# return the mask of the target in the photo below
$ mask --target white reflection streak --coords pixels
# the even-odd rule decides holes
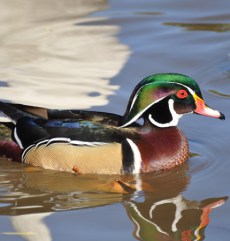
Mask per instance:
[[[160,205],[167,204],[174,204],[176,207],[175,213],[175,217],[171,227],[171,230],[174,232],[178,231],[177,230],[177,224],[182,217],[182,214],[181,214],[184,209],[185,211],[187,207],[186,205],[183,201],[183,199],[181,195],[177,195],[179,196],[169,199],[167,199],[154,203],[149,211],[149,215],[151,219],[153,216],[153,214],[152,214],[155,208]]]
[[[11,87],[5,88],[0,88],[0,93],[1,99],[25,104],[55,108],[88,108],[93,106],[106,105],[108,102],[108,96],[113,94],[119,87],[111,84],[109,80],[118,74],[123,67],[129,56],[130,52],[129,47],[120,42],[116,35],[120,32],[120,27],[112,24],[109,25],[105,17],[96,17],[92,18],[86,17],[79,17],[82,13],[83,6],[75,6],[75,1],[71,1],[74,6],[63,1],[59,1],[58,5],[63,4],[63,8],[59,9],[61,15],[58,15],[58,11],[54,13],[56,5],[54,1],[54,7],[49,8],[49,18],[44,18],[43,13],[36,12],[37,15],[33,14],[34,7],[32,3],[28,6],[24,8],[24,2],[21,0],[21,7],[14,11],[14,18],[12,19],[6,15],[0,16],[0,21],[6,24],[0,26],[0,70],[1,80],[6,82]],[[0,7],[5,12],[11,12],[12,6],[5,0],[3,5],[0,1]],[[37,2],[34,2],[38,10]],[[43,12],[44,7],[40,7]],[[70,17],[67,12],[71,13]]]
[[[140,212],[134,203],[130,203],[130,207],[132,207],[138,215],[140,217],[147,222],[153,225],[157,230],[159,232],[168,236],[169,236],[169,234],[163,231],[158,225],[153,222],[152,222],[144,217]],[[140,237],[139,233],[140,229],[139,223],[138,225],[136,221],[134,222],[136,223],[138,227],[137,231],[139,232],[137,233],[136,233],[138,237]],[[135,219],[133,218],[131,214],[132,221],[133,220]]]
[[[53,213],[34,213],[32,214],[20,215],[11,217],[11,222],[15,229],[17,234],[21,235],[25,240],[32,241],[51,241],[52,239],[50,231],[47,225],[45,224],[43,219],[52,214]]]

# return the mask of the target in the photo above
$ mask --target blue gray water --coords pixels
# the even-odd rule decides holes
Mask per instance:
[[[177,72],[191,76],[199,83],[205,100],[211,106],[223,112],[226,116],[226,121],[221,121],[205,117],[190,115],[182,119],[179,125],[189,140],[191,156],[187,164],[166,173],[141,175],[130,181],[140,185],[141,191],[129,194],[120,194],[107,192],[101,187],[118,177],[98,176],[76,176],[71,174],[39,169],[33,169],[5,160],[0,161],[0,240],[41,240],[46,241],[79,240],[83,241],[98,240],[104,241],[123,240],[188,240],[228,241],[230,234],[229,176],[230,136],[230,69],[229,65],[230,43],[230,2],[223,0],[215,1],[181,0],[169,1],[106,0],[83,1],[61,0],[57,1],[51,0],[45,1],[1,0],[0,5],[0,98],[7,101],[56,108],[78,108],[106,111],[123,114],[130,94],[133,88],[141,79],[150,74],[160,72]]]

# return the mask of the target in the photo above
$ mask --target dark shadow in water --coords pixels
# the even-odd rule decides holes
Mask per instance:
[[[1,175],[0,190],[0,215],[22,215],[44,213],[56,211],[78,209],[101,206],[116,203],[123,203],[128,216],[132,221],[134,225],[134,230],[133,234],[136,239],[143,240],[203,240],[205,229],[209,223],[209,214],[212,209],[221,205],[226,201],[227,197],[214,197],[201,200],[190,200],[183,197],[183,192],[191,180],[187,173],[187,164],[173,170],[167,172],[156,174],[146,174],[135,176],[113,176],[83,175],[78,176],[63,172],[59,172],[23,167],[20,163],[12,169],[11,163],[8,161],[8,169],[6,161],[3,161],[5,169],[4,173],[5,177]],[[117,193],[109,191],[116,179],[121,180],[124,184],[129,186],[130,193]],[[139,190],[135,192],[134,187]],[[3,179],[7,180],[6,184]]]

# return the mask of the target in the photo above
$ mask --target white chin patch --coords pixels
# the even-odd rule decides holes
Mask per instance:
[[[177,114],[175,110],[174,109],[174,101],[173,99],[169,99],[168,103],[169,107],[169,110],[172,116],[172,120],[170,122],[166,123],[160,123],[156,121],[153,119],[151,114],[150,113],[148,117],[150,122],[154,125],[161,128],[176,126],[177,126],[178,123],[180,118],[182,117],[182,114]]]

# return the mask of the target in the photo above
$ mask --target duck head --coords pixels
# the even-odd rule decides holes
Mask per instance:
[[[204,101],[198,84],[191,78],[182,74],[170,73],[162,73],[149,76],[143,79],[135,88],[131,96],[125,113],[123,118],[122,127],[127,127],[141,118],[148,121],[153,125],[161,128],[175,126],[177,125],[179,120],[184,114],[195,113],[201,115],[222,119],[226,119],[222,113],[207,106]]]

